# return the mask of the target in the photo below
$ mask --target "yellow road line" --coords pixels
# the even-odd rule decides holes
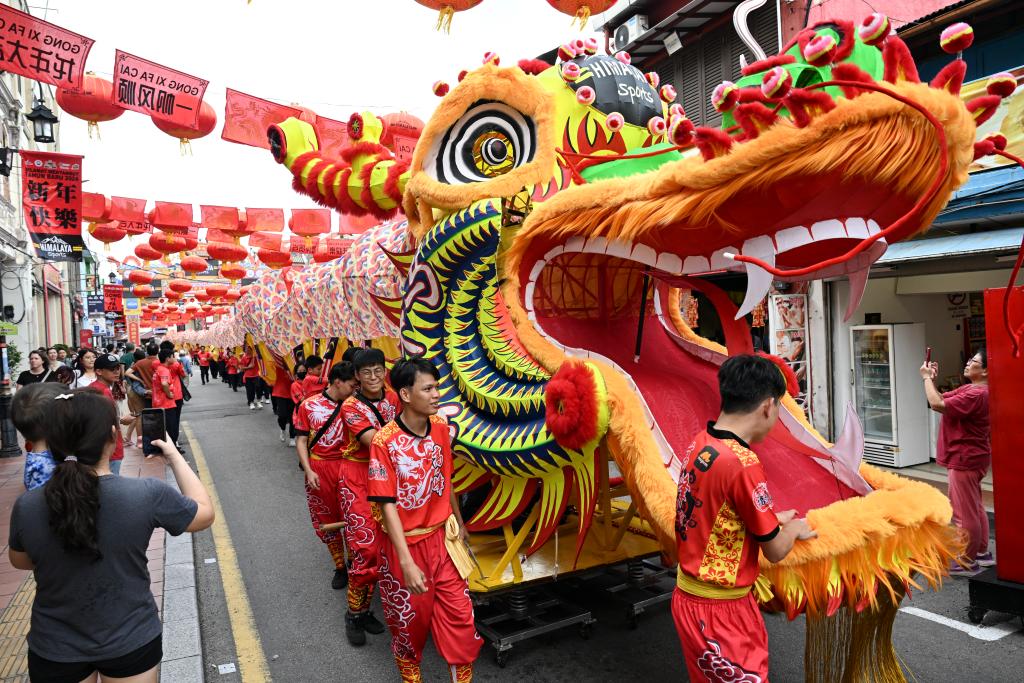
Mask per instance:
[[[234,641],[239,662],[239,671],[242,683],[256,683],[269,682],[271,678],[261,643],[228,527],[211,474],[201,448],[188,423],[184,421],[181,426],[190,443],[200,477],[206,486],[214,507],[216,518],[212,527],[212,532]]]

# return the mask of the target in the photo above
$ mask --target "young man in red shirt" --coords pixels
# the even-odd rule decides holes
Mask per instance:
[[[120,380],[121,366],[120,360],[114,354],[102,354],[96,357],[94,368],[97,380],[89,386],[105,395],[117,407],[117,402],[113,395],[111,387]],[[119,475],[124,456],[124,442],[123,438],[117,438],[115,449],[110,458],[110,469],[113,475]]]
[[[967,533],[968,543],[965,553],[967,567],[954,562],[950,568],[951,575],[973,575],[983,567],[995,566],[995,560],[989,548],[989,523],[982,499],[981,482],[991,464],[987,350],[982,346],[966,365],[962,374],[969,382],[949,392],[939,394],[934,382],[938,369],[937,362],[924,363],[920,370],[929,407],[942,415],[937,450],[937,463],[948,470],[949,497],[953,510],[954,523]]]
[[[205,348],[201,348],[197,354],[196,359],[200,368],[201,376],[201,384],[204,385],[208,383],[210,378],[210,367],[211,355]]]
[[[286,433],[288,434],[290,447],[296,446],[293,420],[293,414],[295,407],[291,397],[292,378],[283,364],[277,363],[275,367],[275,379],[271,391],[271,399],[278,425],[281,430],[280,439],[283,443],[286,439]]]
[[[323,391],[327,383],[321,376],[324,364],[323,359],[319,356],[314,354],[305,358],[304,365],[306,370],[306,374],[301,383],[303,398],[317,394]]]
[[[672,599],[672,613],[691,681],[720,680],[768,681],[767,633],[752,588],[759,574],[759,555],[762,551],[769,562],[780,562],[792,549],[795,542],[816,536],[804,519],[795,519],[795,510],[775,513],[764,470],[750,445],[765,439],[778,419],[779,401],[787,389],[780,369],[770,360],[749,354],[727,358],[718,373],[722,413],[691,443],[683,462],[678,488],[676,526],[679,561],[677,587]]]
[[[258,409],[262,409],[263,406],[259,392],[259,370],[255,354],[248,349],[246,349],[239,362],[239,368],[242,372],[242,378],[245,388],[247,401],[250,410]]]
[[[320,540],[327,545],[336,567],[331,587],[338,590],[348,585],[342,531],[322,531],[322,525],[343,522],[342,512],[341,481],[344,475],[345,428],[341,414],[341,405],[354,391],[356,384],[352,364],[342,363],[331,369],[329,385],[322,393],[304,399],[295,412],[296,449],[306,478],[306,496],[314,528]]]
[[[227,382],[233,391],[237,392],[239,385],[239,358],[232,352],[228,352],[225,364],[225,373],[227,378]]]
[[[176,375],[170,367],[173,357],[173,350],[164,349],[159,352],[159,362],[154,365],[152,407],[164,410],[166,431],[169,441],[174,442],[178,432],[178,425],[177,420],[179,415],[174,388],[175,384],[181,389]]]
[[[448,423],[437,414],[440,395],[438,390],[439,372],[433,364],[421,357],[396,362],[391,372],[391,381],[402,402],[402,413],[376,433],[372,441],[369,474],[369,500],[380,505],[386,534],[380,543],[379,582],[384,611],[392,636],[392,649],[403,683],[421,683],[420,663],[428,634],[432,635],[437,650],[449,666],[450,681],[461,683],[471,682],[473,664],[483,643],[474,626],[473,606],[468,593],[468,582],[462,578],[445,545],[446,525],[453,516],[463,542],[467,537],[452,484],[453,459]]]
[[[376,432],[396,417],[399,411],[399,398],[385,384],[385,360],[383,352],[378,349],[364,349],[357,354],[353,363],[360,388],[342,404],[341,416],[345,424],[344,474],[340,493],[345,503],[342,511],[345,522],[345,538],[350,560],[348,592],[348,612],[346,616],[346,635],[351,643],[357,645],[365,642],[364,629],[373,633],[379,622],[369,624],[366,618],[376,580],[379,538],[376,524],[373,520],[367,495],[367,479],[370,445]]]

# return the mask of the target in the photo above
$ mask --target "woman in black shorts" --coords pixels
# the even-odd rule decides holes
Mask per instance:
[[[181,493],[159,479],[111,476],[109,459],[120,436],[115,406],[107,397],[88,388],[61,393],[54,400],[53,418],[46,430],[46,441],[58,466],[46,486],[24,493],[13,506],[10,525],[9,554],[13,567],[34,571],[37,586],[28,638],[29,677],[33,683],[78,683],[99,674],[105,679],[131,678],[139,683],[156,683],[158,666],[162,656],[162,626],[151,590],[146,552],[154,529],[162,528],[172,535],[202,530],[212,525],[214,514],[208,492],[178,451],[166,440],[154,440],[177,480]]]

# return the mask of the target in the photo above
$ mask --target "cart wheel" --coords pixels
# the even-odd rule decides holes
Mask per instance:
[[[973,624],[979,624],[982,622],[987,610],[979,607],[970,607],[968,610],[968,619]]]
[[[495,655],[495,661],[499,668],[505,668],[508,662],[510,650],[496,650]]]
[[[585,640],[589,639],[592,633],[593,629],[593,622],[584,622],[580,624],[579,631],[581,638]]]

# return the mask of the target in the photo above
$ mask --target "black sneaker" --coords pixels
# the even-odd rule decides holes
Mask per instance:
[[[332,589],[336,590],[340,590],[347,587],[348,583],[348,577],[347,568],[343,568],[341,569],[336,569],[333,576],[331,584]]]
[[[345,620],[345,630],[348,641],[354,646],[361,646],[366,644],[366,636],[362,624],[362,615],[356,615],[346,611]]]
[[[363,629],[368,633],[377,635],[385,632],[385,625],[378,620],[373,614],[372,610],[360,615],[360,623]]]

